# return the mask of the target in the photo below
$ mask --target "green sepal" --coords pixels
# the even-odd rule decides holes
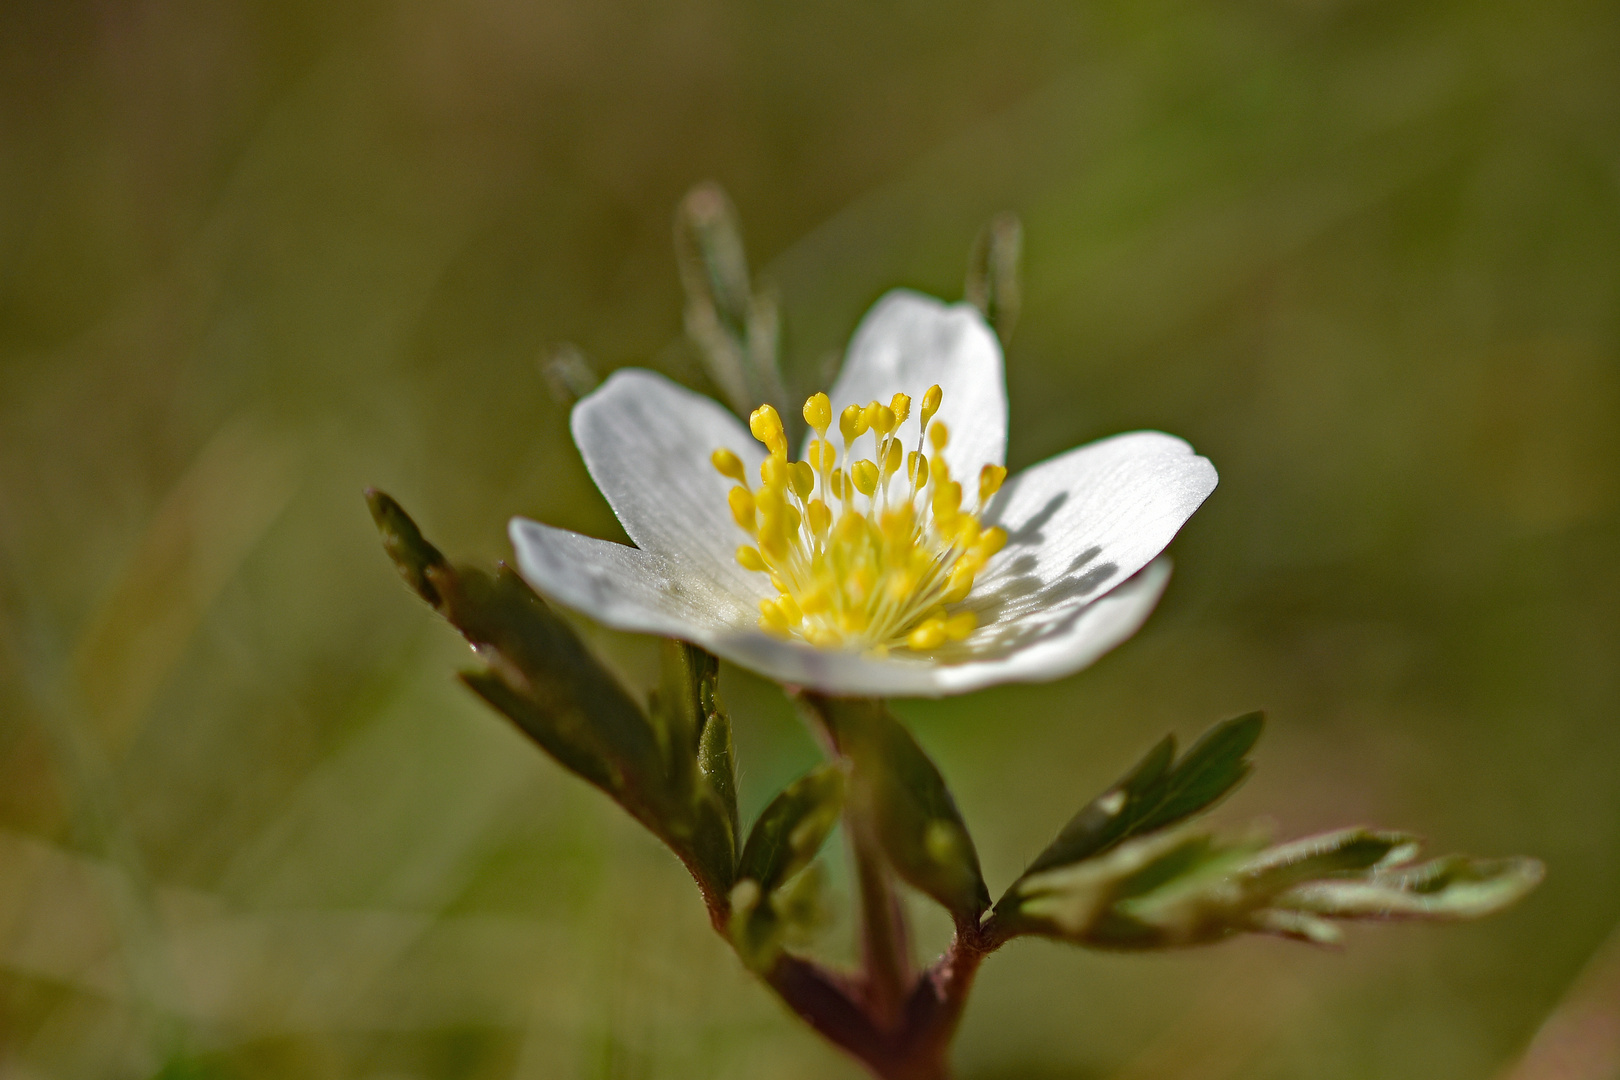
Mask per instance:
[[[830,698],[806,694],[803,701],[820,715],[841,751],[853,764],[858,796],[868,804],[885,854],[901,878],[945,907],[958,924],[975,925],[990,902],[971,835],[940,772],[904,726],[877,699]]]
[[[1253,770],[1247,756],[1262,732],[1264,715],[1256,711],[1213,726],[1177,761],[1174,736],[1168,736],[1153,748],[1127,775],[1076,814],[1053,842],[1036,857],[1023,873],[1027,875],[1097,856],[1129,838],[1172,826],[1208,809],[1235,789]]]

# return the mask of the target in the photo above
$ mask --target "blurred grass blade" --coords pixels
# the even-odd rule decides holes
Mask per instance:
[[[295,445],[249,419],[225,425],[207,444],[162,501],[139,544],[89,621],[77,644],[72,664],[88,709],[109,754],[114,756],[130,739],[213,602],[295,494],[298,486]]]
[[[1015,213],[1005,212],[997,215],[984,225],[976,238],[971,251],[965,285],[965,299],[980,310],[1004,344],[1010,339],[1018,318],[1022,300],[1021,267],[1023,232],[1020,218]]]
[[[958,923],[975,924],[990,902],[973,841],[942,775],[904,726],[877,700],[834,698],[806,694],[802,700],[821,717],[841,750],[853,763],[858,797],[868,802],[880,843],[896,872],[907,882],[944,906]]]

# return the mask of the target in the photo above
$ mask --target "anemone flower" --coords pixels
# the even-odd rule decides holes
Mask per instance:
[[[509,529],[522,575],[543,595],[614,628],[686,640],[774,680],[841,696],[943,696],[1001,682],[1053,680],[1087,666],[1140,628],[1167,584],[1170,568],[1162,550],[1218,483],[1214,467],[1179,438],[1150,430],[1119,435],[1063,452],[1009,478],[1004,465],[1008,427],[1002,354],[996,337],[975,308],[898,290],[883,297],[859,325],[833,389],[812,396],[803,407],[809,431],[797,461],[790,456],[782,419],[769,405],[754,412],[747,428],[718,403],[647,370],[621,369],[573,408],[570,426],[587,468],[636,546],[619,545],[516,517]]]

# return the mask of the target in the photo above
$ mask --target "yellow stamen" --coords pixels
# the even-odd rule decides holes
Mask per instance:
[[[979,482],[979,500],[982,507],[1000,489],[1007,475],[1006,467],[990,464],[986,464],[981,470]]]
[[[722,448],[714,451],[710,459],[713,466],[722,476],[740,483],[746,482],[746,470],[740,458],[729,449]]]
[[[819,433],[825,432],[831,423],[831,412],[830,401],[826,393],[818,393],[813,395],[806,401],[803,411],[804,419],[808,426]]]
[[[982,527],[978,516],[1005,480],[1006,469],[988,464],[979,472],[976,503],[970,510],[940,451],[950,442],[945,423],[935,420],[942,402],[942,389],[934,385],[921,397],[915,446],[908,454],[898,433],[913,413],[913,399],[900,392],[888,401],[853,404],[835,414],[826,394],[813,395],[804,403],[803,416],[813,433],[804,461],[790,461],[781,417],[768,405],[750,416],[750,430],[770,451],[760,467],[760,487],[750,491],[741,457],[729,449],[717,449],[710,460],[717,471],[738,483],[727,495],[732,517],[756,543],[739,546],[736,560],[745,570],[766,574],[776,595],[761,602],[759,624],[767,633],[824,648],[858,649],[880,657],[899,647],[927,653],[970,637],[977,625],[973,612],[950,609],[965,599],[990,558],[1007,542],[1004,530]],[[827,438],[835,416],[843,450]],[[855,444],[870,432],[873,441],[862,457]]]

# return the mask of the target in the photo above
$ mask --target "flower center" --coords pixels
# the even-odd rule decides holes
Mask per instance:
[[[1007,540],[1002,528],[982,528],[978,517],[1006,477],[1005,467],[985,464],[979,475],[976,506],[964,509],[962,484],[952,479],[942,452],[950,435],[944,422],[933,422],[943,397],[937,384],[922,395],[918,444],[908,452],[896,433],[911,412],[911,397],[897,393],[889,403],[851,404],[838,417],[839,447],[828,436],[834,420],[827,394],[818,392],[806,401],[803,413],[814,434],[806,461],[789,461],[783,424],[774,407],[764,405],[750,416],[750,430],[768,449],[757,489],[751,488],[741,459],[729,449],[717,449],[710,460],[721,474],[738,482],[727,495],[732,516],[755,543],[740,546],[735,557],[744,568],[767,575],[778,596],[761,601],[759,626],[776,637],[800,639],[824,648],[862,648],[882,654],[897,646],[925,652],[970,635],[976,623],[972,612],[949,610],[967,596],[978,573]],[[869,434],[871,457],[856,456]]]

